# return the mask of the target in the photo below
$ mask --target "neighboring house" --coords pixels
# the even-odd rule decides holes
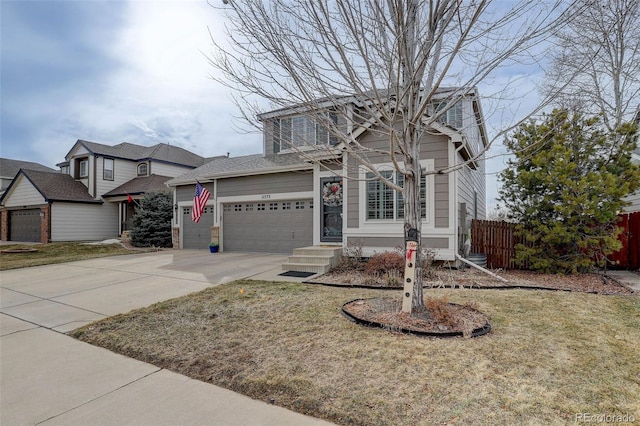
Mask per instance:
[[[625,212],[635,212],[640,211],[640,190],[635,193],[630,195],[627,199],[631,204],[625,208]],[[640,164],[640,136],[638,139],[638,145],[632,154],[632,161],[636,164]],[[634,120],[638,127],[638,132],[640,135],[640,108],[636,114]]]
[[[56,170],[38,163],[11,159],[0,158],[0,196],[1,196],[17,174],[22,169],[55,172]]]
[[[165,181],[202,165],[206,159],[184,149],[166,144],[159,144],[149,147],[126,143],[111,146],[82,140],[78,140],[67,154],[64,162],[58,164],[60,171],[39,171],[20,169],[0,199],[0,213],[2,217],[1,240],[46,242],[53,241],[76,241],[97,240],[117,237],[127,230],[136,204],[129,202],[129,197],[135,200],[143,197],[145,192],[153,190],[167,190]]]
[[[293,108],[262,114],[259,118],[263,124],[263,154],[217,159],[167,182],[174,190],[176,213],[174,220],[174,248],[206,248],[211,239],[211,227],[218,232],[221,249],[225,251],[250,251],[288,253],[299,247],[326,245],[345,247],[350,244],[362,245],[365,256],[404,245],[402,196],[379,182],[332,139],[328,133]],[[455,254],[460,252],[472,218],[484,218],[486,209],[484,155],[450,174],[427,175],[423,180],[423,218],[422,229],[424,246],[433,249],[438,259],[455,261]],[[480,153],[487,144],[484,124],[477,91],[473,89],[441,117],[444,124],[436,123],[423,137],[421,162],[425,170],[436,170],[462,163]],[[388,148],[388,139],[376,131],[376,124],[336,123],[347,127],[359,144],[369,148]],[[200,223],[194,223],[190,217],[196,180],[202,183],[212,194]],[[370,153],[369,158],[383,174],[397,179],[390,160],[379,154]],[[316,140],[316,146],[301,146],[296,132],[314,133],[304,140]],[[342,108],[358,108],[353,99],[345,98]],[[286,146],[293,145],[306,151],[302,155]],[[306,160],[323,158],[322,164]]]

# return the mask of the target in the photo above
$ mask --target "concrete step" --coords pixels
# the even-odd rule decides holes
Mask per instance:
[[[329,264],[305,263],[284,263],[281,270],[286,271],[312,272],[314,273],[323,274],[329,271],[331,267]]]
[[[293,255],[305,255],[309,256],[316,255],[323,256],[328,255],[338,257],[342,252],[342,247],[338,246],[313,246],[311,247],[297,248],[293,250]]]
[[[288,257],[288,263],[297,263],[320,264],[326,264],[331,265],[334,258],[333,256],[321,255],[323,256],[317,255],[294,255]]]

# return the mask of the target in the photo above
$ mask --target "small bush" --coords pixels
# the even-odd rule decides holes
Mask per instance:
[[[446,296],[439,298],[425,298],[425,306],[428,312],[433,319],[435,321],[439,324],[452,327],[456,325],[454,316],[451,313],[449,309],[448,300]]]
[[[343,251],[343,253],[338,259],[336,265],[332,270],[338,272],[359,271],[363,271],[365,263],[362,261],[363,247],[363,242],[359,240],[354,242],[350,241],[348,242],[346,247]]]
[[[391,271],[395,271],[402,275],[405,267],[405,258],[401,253],[395,252],[387,252],[377,253],[370,258],[365,267],[366,274],[383,275]]]

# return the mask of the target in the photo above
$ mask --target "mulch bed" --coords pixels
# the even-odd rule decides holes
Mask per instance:
[[[509,282],[505,283],[479,271],[470,268],[462,269],[435,268],[429,272],[423,281],[425,288],[461,288],[484,289],[506,289],[513,288],[583,292],[606,295],[628,295],[633,294],[632,290],[620,283],[602,274],[596,273],[569,275],[542,274],[529,271],[511,270],[506,271],[500,270],[492,271]],[[313,279],[308,283],[334,285],[338,286],[389,289],[401,289],[396,280],[390,280],[383,276],[373,277],[358,271],[349,271],[347,272],[331,272]]]

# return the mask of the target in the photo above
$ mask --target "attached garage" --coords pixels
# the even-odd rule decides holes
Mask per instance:
[[[301,199],[288,201],[231,203],[223,205],[222,236],[223,251],[265,252],[274,253],[291,253],[294,248],[313,246],[313,203],[311,199]]]
[[[182,247],[185,249],[207,249],[211,241],[211,228],[214,223],[214,206],[206,206],[203,212],[201,219],[196,223],[191,218],[191,207],[183,207],[182,210]]]
[[[14,210],[9,212],[9,240],[12,241],[37,242],[41,242],[41,218],[40,214],[41,210],[37,209]]]

